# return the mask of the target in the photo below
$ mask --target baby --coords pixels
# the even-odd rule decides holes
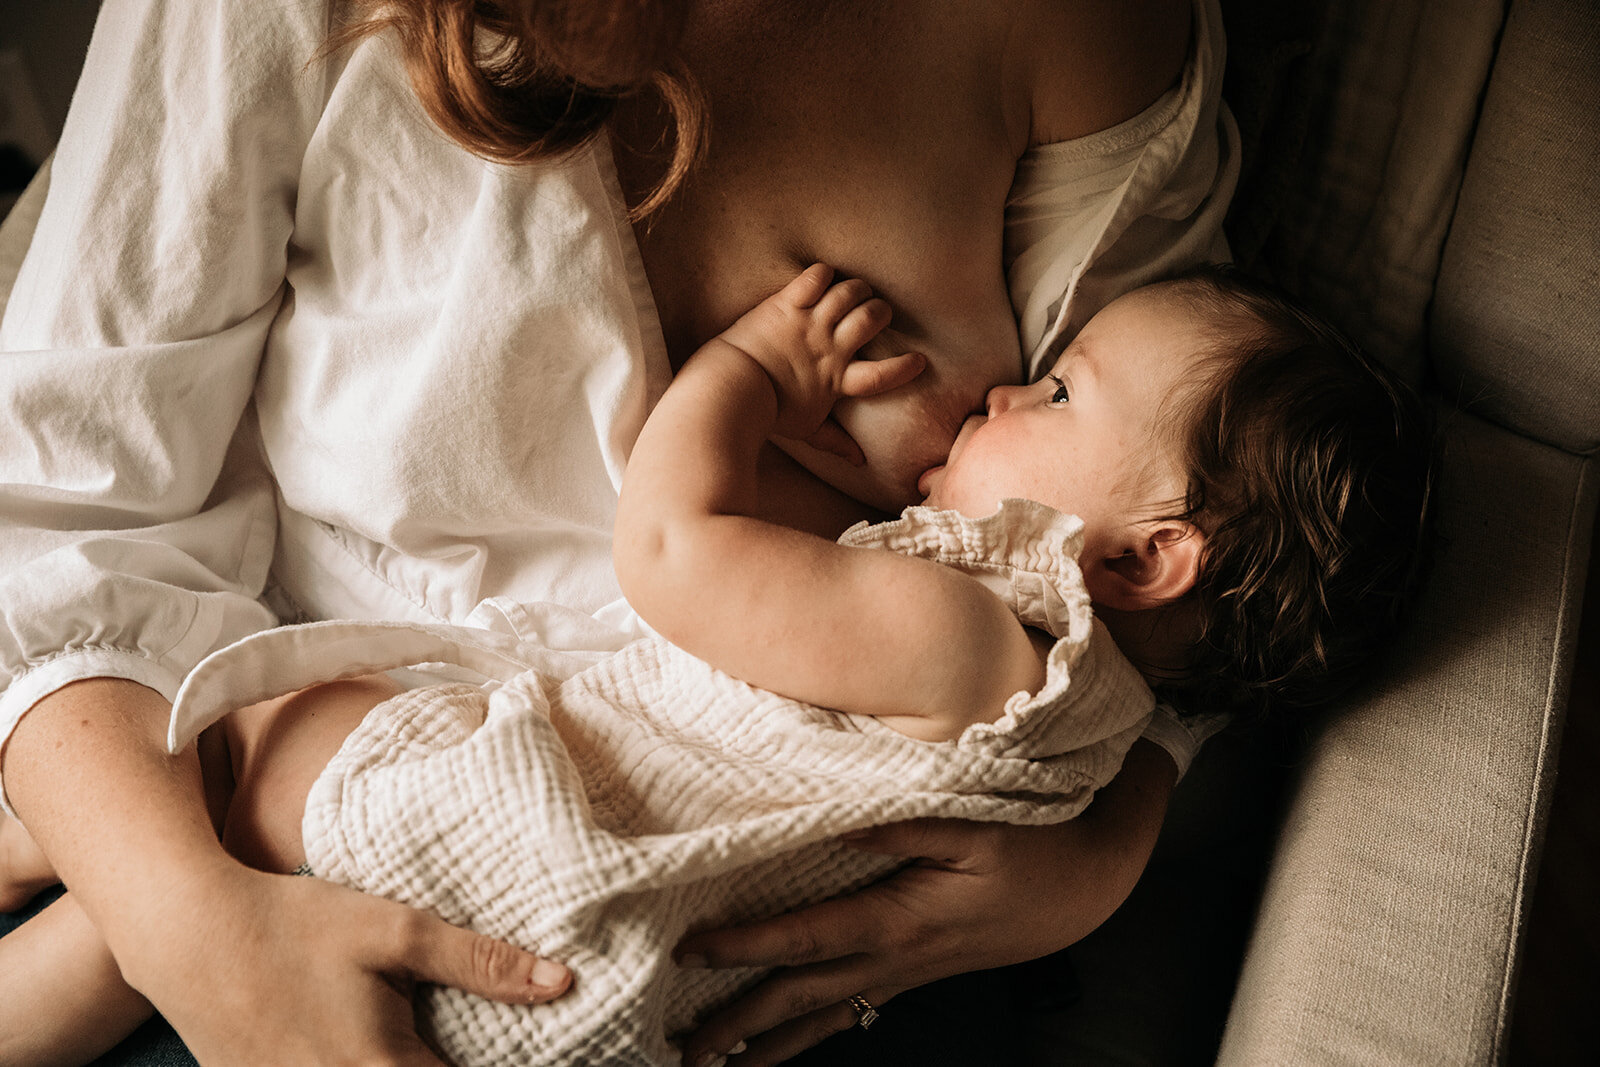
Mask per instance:
[[[1040,823],[1072,818],[1115,773],[1161,694],[1188,708],[1249,714],[1326,703],[1367,674],[1415,589],[1429,527],[1432,452],[1420,403],[1380,367],[1281,298],[1227,270],[1207,269],[1128,293],[1094,317],[1039,383],[995,388],[962,428],[945,462],[920,478],[926,500],[891,522],[853,527],[837,543],[758,520],[757,458],[767,440],[816,435],[837,398],[888,392],[923,372],[917,354],[863,362],[855,353],[888,323],[891,310],[862,284],[814,265],[692,356],[648,419],[629,462],[616,521],[615,566],[627,598],[659,633],[580,671],[537,649],[455,628],[325,622],[261,633],[211,657],[192,676],[193,691],[246,701],[323,678],[352,677],[228,714],[200,743],[225,845],[255,866],[313,874],[391,897],[568,962],[578,985],[553,1004],[518,1008],[431,986],[417,992],[424,1034],[455,1063],[659,1063],[677,1056],[666,1038],[758,976],[677,966],[668,954],[687,929],[772,915],[882,877],[893,863],[840,843],[849,832],[921,815]],[[113,970],[48,1003],[0,997],[0,1061],[59,1063],[113,1042],[138,1016],[96,1007],[131,1000]],[[426,661],[458,662],[491,680],[401,691],[374,672]],[[0,942],[0,972],[40,987],[68,962],[15,935]],[[48,865],[18,824],[1,824],[13,891],[51,880]],[[174,710],[174,745],[184,744],[207,717],[187,683]],[[31,921],[47,932],[59,902]]]

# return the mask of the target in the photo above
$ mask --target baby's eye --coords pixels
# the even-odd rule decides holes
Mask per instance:
[[[1050,381],[1054,382],[1056,387],[1049,402],[1055,404],[1067,403],[1070,399],[1069,391],[1066,381],[1052,374],[1045,375]]]

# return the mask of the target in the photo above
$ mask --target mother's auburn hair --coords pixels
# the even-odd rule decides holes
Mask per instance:
[[[676,57],[687,5],[683,0],[345,0],[354,17],[333,28],[318,55],[329,55],[386,29],[395,32],[413,89],[428,116],[451,138],[486,160],[515,165],[545,161],[578,149],[601,133],[623,97],[653,91],[670,112],[673,124],[673,158],[659,184],[630,214],[636,219],[650,215],[679,187],[704,148],[708,112],[698,88]]]

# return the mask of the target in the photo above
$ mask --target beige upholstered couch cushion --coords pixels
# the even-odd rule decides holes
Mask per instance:
[[[1440,386],[1465,406],[1497,422],[1575,453],[1600,449],[1600,232],[1600,9],[1590,0],[1519,0],[1511,8],[1440,274],[1431,341]]]
[[[1221,1049],[1221,1063],[1477,1064],[1502,1058],[1522,926],[1549,797],[1600,479],[1592,451],[1600,441],[1600,175],[1600,132],[1600,12],[1584,0],[1516,0],[1511,4],[1442,257],[1427,349],[1417,348],[1440,395],[1447,442],[1441,505],[1443,551],[1394,679],[1321,728],[1294,782]],[[1399,302],[1413,300],[1404,272],[1391,279]],[[1389,190],[1376,204],[1403,204],[1411,185]],[[1470,20],[1483,6],[1462,0],[1449,6]],[[1382,302],[1388,294],[1356,287],[1354,293]]]
[[[1222,1049],[1222,1063],[1479,1064],[1496,1060],[1504,1038],[1518,946],[1570,669],[1571,607],[1582,587],[1583,549],[1597,500],[1595,463],[1504,431],[1468,414],[1453,420],[1441,519],[1450,540],[1401,655],[1402,675],[1327,724],[1311,745],[1286,810]]]

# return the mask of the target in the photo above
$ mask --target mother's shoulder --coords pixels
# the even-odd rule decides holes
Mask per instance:
[[[1030,145],[1071,139],[1102,130],[1139,114],[1179,81],[1188,52],[1195,0],[1025,0],[1019,7],[1008,40],[1008,58],[1023,74],[1021,91],[1027,95],[1031,110]]]

